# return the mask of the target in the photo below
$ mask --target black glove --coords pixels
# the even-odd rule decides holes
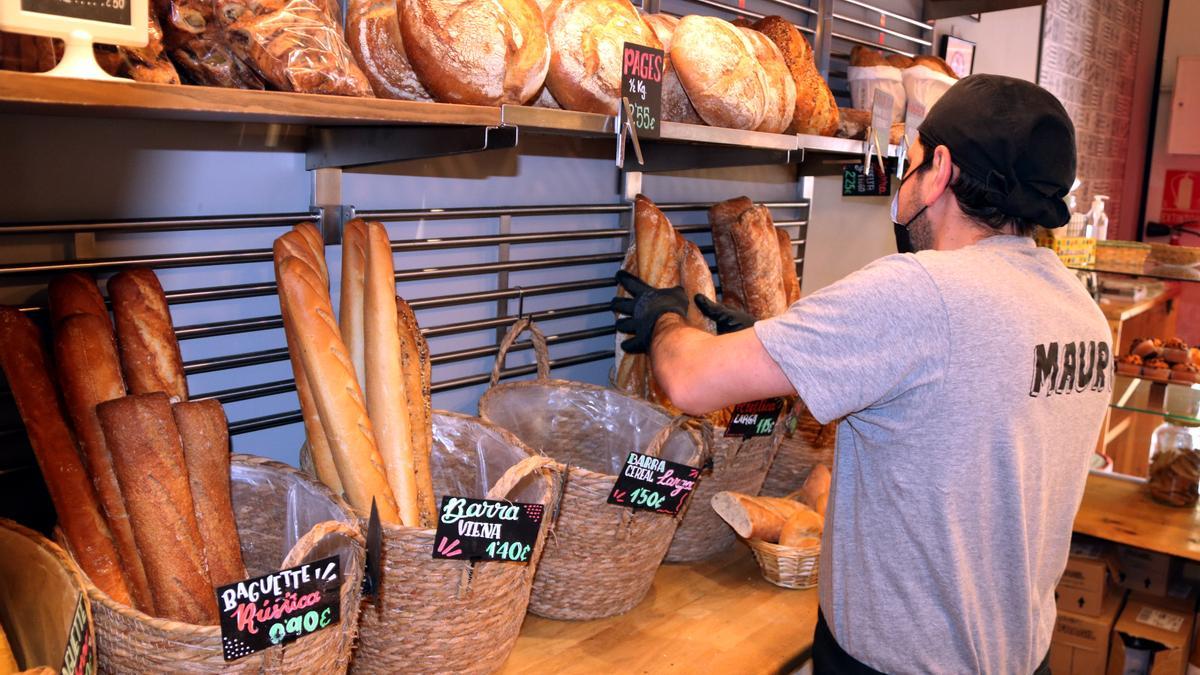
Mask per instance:
[[[622,342],[621,347],[627,353],[640,354],[649,352],[656,322],[660,316],[666,313],[675,313],[685,317],[688,309],[688,300],[682,287],[659,289],[651,287],[637,277],[621,269],[616,275],[616,282],[632,295],[628,298],[616,297],[610,303],[611,311],[629,316],[616,322],[617,331],[633,335]]]
[[[716,323],[718,335],[736,332],[751,327],[756,321],[755,317],[747,312],[741,311],[713,301],[702,295],[697,294],[694,299],[696,305],[704,315]]]

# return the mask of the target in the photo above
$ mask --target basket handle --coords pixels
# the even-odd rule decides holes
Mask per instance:
[[[559,464],[547,456],[532,455],[509,467],[496,483],[488,491],[486,498],[493,500],[506,500],[510,491],[526,477],[535,472],[547,468],[554,470]]]
[[[489,386],[494,386],[498,383],[508,353],[518,337],[526,330],[530,332],[536,359],[538,380],[548,380],[550,373],[548,349],[544,335],[538,326],[528,317],[521,317],[512,325],[499,346],[493,367]]]
[[[648,443],[642,454],[653,457],[658,457],[671,434],[678,429],[683,428],[690,420],[689,416],[683,415],[672,418],[669,423],[663,426]]]

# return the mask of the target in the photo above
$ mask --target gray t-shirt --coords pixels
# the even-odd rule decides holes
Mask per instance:
[[[995,236],[963,249],[888,256],[791,306],[784,315],[754,324],[757,336],[821,423],[841,418],[820,566],[820,602],[834,636],[846,652],[877,670],[892,673],[1031,673],[1047,653],[1056,616],[1054,590],[1066,564],[1071,530],[1112,386],[1111,334],[1104,317],[1080,283],[1051,253],[1024,237]]]

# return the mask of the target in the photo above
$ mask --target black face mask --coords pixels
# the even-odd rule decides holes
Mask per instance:
[[[893,223],[895,240],[898,253],[916,253],[915,248],[912,243],[909,231],[909,227],[921,216],[928,207],[928,205],[923,206],[916,214],[905,223],[897,222],[900,192],[905,182],[922,168],[926,162],[916,166],[901,179],[894,195],[891,210],[891,219]]]

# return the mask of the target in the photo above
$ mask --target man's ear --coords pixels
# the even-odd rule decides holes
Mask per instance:
[[[928,182],[926,187],[925,204],[930,205],[936,203],[952,182],[955,168],[953,164],[949,149],[944,145],[939,145],[935,148],[932,163],[932,180]]]

